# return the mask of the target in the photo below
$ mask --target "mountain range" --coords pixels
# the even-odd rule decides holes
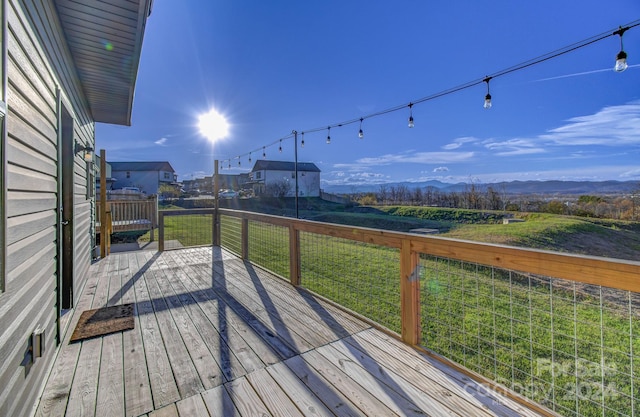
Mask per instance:
[[[550,195],[557,194],[570,195],[593,194],[623,194],[635,191],[640,193],[640,182],[636,181],[565,181],[552,180],[548,181],[520,181],[489,183],[476,183],[475,186],[483,190],[491,187],[498,192],[510,194],[539,194]],[[421,182],[403,182],[379,184],[360,184],[338,185],[323,184],[322,188],[325,192],[337,194],[346,194],[376,192],[380,191],[381,186],[391,187],[398,186],[405,186],[411,190],[419,188],[433,187],[443,192],[461,192],[469,187],[469,183],[446,183],[435,180]]]

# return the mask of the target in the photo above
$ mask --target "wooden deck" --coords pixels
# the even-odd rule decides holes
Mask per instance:
[[[218,248],[214,248],[214,261],[211,247],[162,252],[141,251],[113,254],[91,266],[90,278],[74,314],[37,410],[37,416],[264,416],[336,416],[359,415],[384,416],[406,415],[489,416],[538,415],[509,399],[492,395],[462,374],[388,336],[359,320]],[[87,309],[133,302],[136,306],[135,329],[73,344],[67,342],[81,312]]]

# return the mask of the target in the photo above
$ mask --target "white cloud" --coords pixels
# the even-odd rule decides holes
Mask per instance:
[[[433,169],[433,172],[448,172],[450,168],[442,166]]]
[[[352,171],[365,171],[371,167],[392,165],[393,164],[404,164],[408,163],[429,164],[457,163],[469,161],[475,156],[474,152],[405,152],[397,154],[388,154],[376,157],[371,157],[361,158],[350,164],[335,164],[333,168],[339,168],[348,169]]]
[[[459,148],[464,145],[462,144],[476,142],[479,140],[477,138],[471,137],[462,137],[456,139],[451,143],[442,146],[442,149],[447,150],[454,150]]]
[[[334,171],[328,174],[329,178],[322,178],[322,182],[331,185],[367,184],[381,184],[390,181],[390,177],[381,173],[371,172],[356,172],[346,173],[342,171]]]
[[[156,145],[163,146],[167,146],[166,143],[169,140],[165,137],[162,138],[154,142]]]
[[[635,168],[637,169],[632,169],[624,172],[620,174],[620,178],[627,179],[636,179],[634,178],[640,179],[640,168]]]
[[[543,134],[530,138],[517,138],[501,141],[490,139],[482,142],[486,149],[493,151],[495,156],[511,156],[537,154],[551,152],[551,147],[590,146],[625,147],[640,145],[640,101],[635,101],[626,104],[606,107],[591,115],[573,117],[567,120],[564,125],[549,130]],[[575,152],[571,154],[573,158],[583,157],[586,155]]]
[[[510,156],[541,153],[545,153],[544,149],[539,147],[539,143],[531,139],[516,138],[500,142],[490,140],[483,142],[486,148],[492,151],[496,151],[495,156]]]
[[[613,72],[613,67],[589,71],[569,74],[535,80],[534,82],[553,80],[572,77],[587,75],[598,73],[607,72]],[[628,67],[629,69],[633,68],[640,67],[640,63],[635,65],[629,65]]]
[[[589,145],[612,146],[640,145],[640,100],[625,104],[605,107],[593,115],[580,116],[569,119],[565,125],[550,130],[537,138],[542,141],[559,146],[582,146]]]

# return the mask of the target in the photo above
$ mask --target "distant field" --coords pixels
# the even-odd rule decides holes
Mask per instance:
[[[525,220],[525,222],[505,225],[501,223],[502,213],[425,207],[384,207],[379,209],[393,216],[439,220],[442,225],[441,236],[467,240],[565,252],[640,261],[640,222],[619,221],[537,213],[515,213],[515,217]]]
[[[420,228],[438,229],[441,236],[475,241],[572,253],[640,261],[640,222],[619,221],[537,213],[513,213],[509,214],[526,221],[521,223],[501,224],[505,213],[499,212],[429,207],[396,206],[347,208],[343,205],[325,202],[317,199],[304,199],[300,205],[300,218],[316,221],[404,232]],[[256,199],[250,199],[239,204],[239,209],[291,216],[296,214],[291,201],[280,202],[272,199],[263,201]],[[177,209],[181,207],[173,206],[161,206],[161,209]],[[177,225],[169,223],[168,227],[178,229]],[[141,238],[147,239],[148,234]]]

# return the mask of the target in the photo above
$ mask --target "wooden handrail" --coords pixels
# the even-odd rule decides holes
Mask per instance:
[[[640,293],[640,262],[571,254],[467,241],[442,237],[421,235],[326,223],[227,209],[219,209],[218,214],[241,219],[241,235],[242,257],[249,260],[248,229],[249,220],[285,227],[289,230],[290,260],[290,280],[293,285],[300,285],[300,231],[393,248],[400,250],[402,331],[402,339],[415,346],[420,342],[420,329],[419,314],[420,302],[418,268],[419,253],[532,274]],[[215,209],[168,210],[160,213],[160,250],[164,249],[164,216],[203,214],[215,214]]]
[[[401,249],[404,241],[408,241],[412,252],[477,263],[489,266],[590,284],[640,293],[640,262],[592,256],[562,253],[536,249],[522,248],[496,244],[484,243],[434,236],[429,236],[310,221],[220,208],[220,214],[232,217],[243,218],[286,227],[292,226],[295,230]]]

